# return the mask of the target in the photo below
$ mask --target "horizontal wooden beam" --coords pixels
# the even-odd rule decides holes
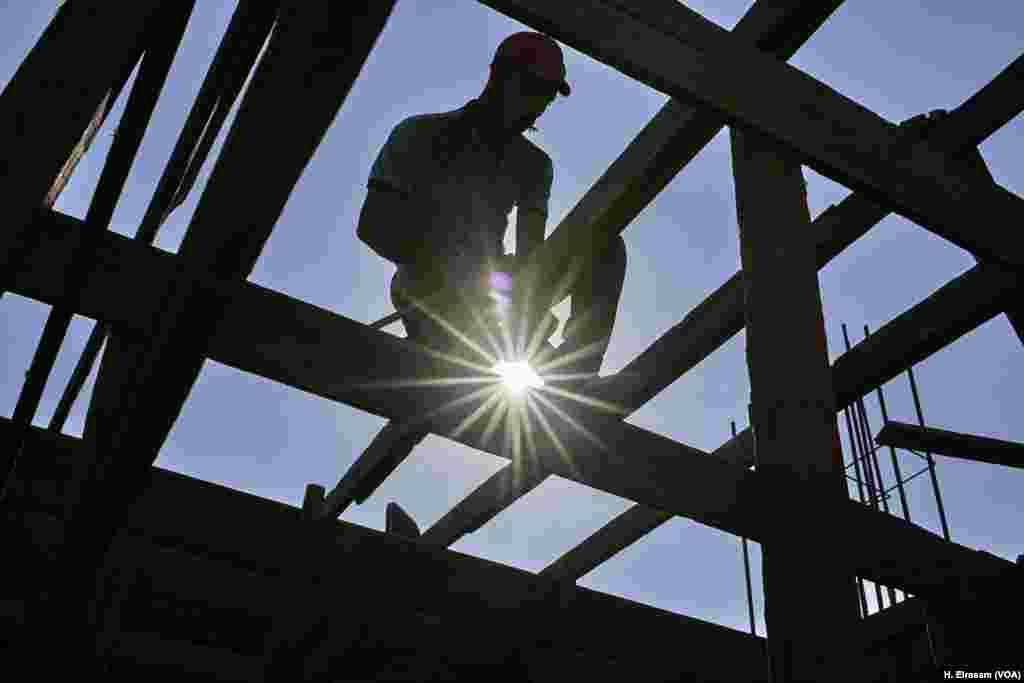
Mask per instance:
[[[489,434],[482,419],[466,425],[483,400],[466,400],[470,389],[497,387],[496,377],[482,381],[481,370],[429,355],[411,343],[279,293],[248,283],[202,281],[196,284],[198,294],[225,298],[230,302],[205,354],[215,361],[392,419],[408,420],[428,430],[509,459],[518,457]],[[529,455],[535,465],[545,471],[755,540],[760,538],[765,517],[756,473],[694,453],[673,441],[621,421],[619,413],[602,413],[551,396],[552,405],[587,431],[575,429],[551,414],[561,449],[541,430]],[[96,267],[82,293],[82,312],[144,334],[154,291],[163,292],[177,279],[182,258],[108,232]],[[878,534],[891,540],[891,555],[861,553],[854,559],[865,564],[861,575],[871,577],[876,569],[884,573],[886,585],[903,586],[922,594],[946,581],[927,567],[952,564],[920,552],[917,556],[901,553],[896,519],[869,522],[882,527]],[[55,222],[40,232],[48,237],[37,250],[15,291],[46,302],[61,294],[61,265],[77,232],[75,218],[51,216]],[[934,552],[960,557],[966,549],[944,544],[923,530],[936,544]],[[342,358],[330,350],[343,347],[348,351]],[[446,378],[447,382],[423,383],[429,378]],[[854,515],[875,513],[859,509]]]
[[[1023,278],[998,266],[977,265],[882,327],[835,361],[831,369],[838,410],[900,373],[907,367],[922,360],[995,316],[1016,300]],[[578,579],[671,518],[664,510],[651,509],[644,512],[630,508],[546,568],[550,574]],[[752,436],[748,427],[711,453],[712,458],[743,467],[754,466]]]
[[[907,449],[912,449],[955,458],[1019,468],[1024,468],[1024,444],[1003,440],[949,431],[889,420],[883,427],[876,437],[876,443],[881,445]]]
[[[597,0],[580,3],[549,3],[542,0],[480,0],[484,4],[549,35],[670,96],[713,109],[730,125],[750,128],[793,150],[807,165],[985,259],[1020,269],[1024,262],[1017,232],[979,224],[975,216],[982,206],[991,215],[1022,215],[1024,201],[1003,188],[975,185],[950,159],[924,142],[907,149],[897,127],[801,71],[763,54],[678,2],[627,3]]]

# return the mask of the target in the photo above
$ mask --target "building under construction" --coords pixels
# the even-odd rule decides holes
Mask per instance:
[[[533,435],[527,449],[478,418],[466,384],[416,382],[427,377],[470,378],[476,371],[384,331],[246,281],[290,194],[340,108],[393,10],[396,0],[240,0],[134,240],[109,231],[110,222],[196,0],[66,1],[0,97],[5,225],[0,235],[2,289],[53,306],[11,419],[0,421],[3,563],[0,623],[6,681],[94,672],[105,681],[170,676],[200,681],[386,680],[893,681],[941,680],[945,670],[1008,670],[1021,665],[1019,628],[1024,570],[1012,562],[916,526],[887,507],[877,460],[880,447],[915,449],[934,479],[933,453],[1022,468],[1024,445],[889,421],[876,435],[865,422],[864,401],[890,380],[997,315],[1005,314],[1023,341],[1021,200],[989,175],[976,147],[1024,108],[1024,58],[1019,58],[957,108],[892,124],[786,63],[842,1],[758,0],[730,32],[673,0],[480,0],[484,4],[671,97],[530,258],[528,273],[538,290],[556,290],[560,264],[586,244],[614,239],[725,125],[730,128],[743,268],[620,372],[588,383],[588,404],[567,402],[559,409],[597,438],[558,425]],[[332,491],[310,484],[301,510],[153,467],[206,358],[392,420]],[[763,544],[768,639],[578,587],[575,580],[677,515]],[[817,271],[892,212],[973,253],[978,264],[828,363]],[[550,476],[563,477],[637,503],[537,575],[451,551],[447,547],[480,527]],[[512,461],[428,529],[422,530],[394,505],[384,533],[337,520],[347,505],[376,488],[398,464],[388,446],[395,425],[418,427]],[[710,454],[627,423],[626,418],[746,327],[752,424]],[[54,210],[54,199],[137,66],[125,110],[84,221]],[[253,76],[178,254],[151,247],[165,218],[186,196],[251,71]],[[43,389],[74,314],[98,321],[49,429],[31,426]],[[852,194],[811,221],[800,168],[803,164],[851,189]],[[61,426],[106,342],[82,438],[62,435]],[[865,580],[905,598],[872,613],[865,600]],[[856,448],[848,466],[841,451],[838,414]],[[842,540],[855,530],[873,541],[853,551]],[[1006,221],[978,221],[978,207]],[[777,501],[800,499],[804,511]],[[284,101],[290,126],[279,126]]]

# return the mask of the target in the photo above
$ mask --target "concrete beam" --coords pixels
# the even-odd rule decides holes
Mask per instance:
[[[978,206],[995,215],[1024,214],[1024,200],[1000,188],[974,185],[944,154],[923,143],[906,150],[897,127],[802,72],[763,54],[682,4],[660,0],[634,3],[593,0],[581,3],[553,4],[538,0],[481,0],[482,3],[549,35],[670,96],[715,110],[731,126],[754,130],[793,150],[801,162],[985,259],[1019,269],[1024,263],[1018,232],[977,225]]]
[[[430,356],[410,343],[325,310],[249,283],[197,283],[198,292],[231,302],[205,353],[212,360],[392,419],[403,420],[471,446],[511,459],[516,455],[492,440],[481,419],[467,427],[467,422],[482,401],[466,400],[470,391],[481,385],[468,384],[479,372],[454,362]],[[542,470],[755,540],[761,536],[760,498],[765,495],[754,473],[698,454],[670,440],[622,422],[619,413],[603,413],[567,402],[559,409],[590,431],[587,435],[554,418],[562,451],[542,432],[531,450],[532,463]],[[182,258],[110,233],[82,296],[83,314],[120,323],[144,336],[153,293],[165,291],[175,281]],[[877,534],[891,538],[891,552],[858,556],[865,577],[885,576],[883,583],[921,593],[938,587],[946,580],[928,570],[937,563],[952,565],[925,552],[916,556],[901,553],[899,519],[870,522],[882,526]],[[61,292],[60,268],[67,250],[57,223],[42,231],[50,237],[32,259],[33,266],[19,281],[18,292],[45,301]],[[957,555],[962,552],[921,530],[936,546],[935,552]],[[418,378],[451,377],[454,385],[419,384]],[[342,358],[330,351],[343,345],[348,351]],[[64,227],[76,221],[64,216]],[[850,515],[873,514],[859,509]]]
[[[620,406],[626,415],[637,410],[716,350],[744,327],[743,294],[744,284],[742,272],[737,272],[676,325],[615,375],[598,379],[587,388],[588,396]],[[937,120],[928,134],[930,139],[941,142],[946,149],[957,149],[976,140],[982,140],[993,132],[992,121],[1008,121],[1024,103],[1024,98],[1012,89],[1024,69],[1022,57],[947,116]],[[541,483],[545,477],[544,472],[521,477],[502,470],[491,477],[442,517],[424,536],[440,544],[449,544],[477,529]],[[820,269],[888,215],[889,211],[861,195],[855,193],[827,209],[814,220],[810,233],[819,236],[817,258]],[[923,134],[914,120],[905,125],[906,143],[911,144]],[[555,231],[580,232],[570,214]],[[664,515],[656,511],[646,516],[636,529],[646,528]],[[724,456],[733,453],[732,461],[744,460],[744,453],[730,448],[715,450]],[[749,449],[749,432],[743,432],[740,440],[732,444]],[[643,136],[637,137],[621,158],[640,145]],[[577,206],[583,206],[599,186],[600,181]],[[620,549],[610,550],[609,558]]]
[[[311,525],[296,508],[153,467],[147,488],[135,504],[107,562],[112,569],[120,567],[159,593],[189,602],[206,601],[212,609],[248,608],[255,616],[283,618],[295,610],[297,596],[311,601],[302,605],[308,611],[324,604],[334,626],[325,633],[327,648],[341,648],[345,624],[367,624],[376,629],[386,628],[392,616],[436,630],[432,615],[447,629],[472,634],[503,649],[529,648],[533,642],[558,642],[561,647],[653,661],[678,672],[701,675],[716,669],[720,652],[732,652],[729,680],[758,680],[764,641],[741,632],[577,587],[548,581],[524,571],[343,522]],[[42,479],[62,476],[79,453],[82,440],[33,428],[29,443],[36,469],[21,504],[52,507],[60,496],[35,495],[52,488],[38,485]],[[694,656],[683,662],[667,654],[678,641],[694,644]],[[0,419],[0,443],[10,434],[10,421]],[[466,645],[456,638],[453,653]],[[608,630],[609,622],[621,628]]]
[[[1024,468],[1024,444],[1003,440],[949,431],[894,421],[888,421],[876,436],[876,442],[880,445],[928,452],[955,458],[1019,468]]]
[[[910,365],[919,362],[994,317],[1017,300],[1021,279],[1016,274],[996,266],[978,265],[942,287],[924,300],[885,325],[837,359],[832,366],[837,411],[897,375]],[[553,576],[578,579],[671,518],[664,510],[650,509],[644,512],[630,508],[595,534],[551,564],[544,571]],[[711,453],[712,457],[734,465],[749,467],[754,465],[752,436],[749,429],[745,429]]]
[[[833,365],[837,394],[844,406],[993,317],[993,303],[1001,310],[1013,305],[1019,278],[996,267],[975,268],[936,291],[932,296],[883,327],[888,338],[859,344]],[[600,380],[589,392],[600,400],[617,400],[627,411],[637,410],[727,341],[743,328],[743,273],[738,272],[696,308],[689,315],[615,375]],[[935,121],[929,137],[951,150],[980,143],[1024,108],[1019,82],[1024,75],[1024,57],[1018,59],[951,113]],[[578,579],[672,517],[663,511],[631,508],[546,568],[545,573]],[[889,214],[887,210],[855,192],[822,213],[814,222],[812,233],[824,236],[818,244],[818,260],[820,268]],[[735,464],[753,465],[751,431],[744,430],[714,451],[713,455]],[[516,496],[506,494],[494,507],[511,505]]]
[[[596,243],[622,232],[636,216],[711,140],[723,128],[723,121],[714,113],[673,99],[650,121],[555,229],[538,251],[538,268],[547,270],[552,276],[536,275],[550,291],[552,302],[563,298],[567,281],[560,275],[582,264],[572,260],[585,258],[588,252],[573,245]],[[762,2],[755,2],[731,32],[738,38],[779,59],[788,60],[841,4],[841,0],[830,2]],[[423,535],[425,540],[448,546],[485,524],[507,507],[544,481],[546,474],[533,469],[527,472],[507,466],[487,480],[441,518]],[[627,394],[605,394],[604,399],[633,410]],[[667,368],[661,366],[657,375],[664,376]]]
[[[544,292],[555,304],[566,295],[564,273],[574,267],[595,247],[624,231],[632,221],[713,138],[726,123],[717,112],[672,98],[648,123],[555,228],[531,259],[536,292]],[[758,0],[739,21],[732,32],[737,39],[776,59],[788,60],[841,4],[841,0],[810,2],[803,0],[766,1]]]

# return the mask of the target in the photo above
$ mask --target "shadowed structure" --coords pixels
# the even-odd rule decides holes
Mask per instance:
[[[506,371],[518,391],[510,396],[487,366],[428,349],[247,280],[284,207],[365,64],[396,3],[390,1],[240,0],[134,240],[111,232],[108,226],[195,3],[146,0],[121,5],[79,0],[64,4],[0,97],[7,220],[0,236],[2,288],[53,306],[12,420],[0,420],[4,591],[0,598],[0,636],[11,662],[49,678],[87,671],[112,681],[182,674],[195,681],[575,679],[771,681],[920,680],[957,661],[1010,661],[1017,652],[1016,634],[986,617],[996,606],[1019,613],[1024,585],[1020,566],[929,532],[888,512],[862,400],[889,380],[1003,312],[1020,337],[1022,200],[992,179],[975,148],[1024,109],[1024,58],[1019,58],[957,108],[893,124],[786,63],[842,2],[758,0],[730,32],[673,0],[480,1],[671,97],[527,261],[523,276],[555,304],[567,293],[564,273],[621,233],[722,128],[730,127],[742,269],[619,373],[592,381],[573,394]],[[301,510],[165,471],[153,465],[207,358],[391,420],[333,490],[310,483]],[[763,543],[768,639],[577,587],[574,581],[676,515]],[[817,271],[892,212],[975,254],[978,264],[828,363]],[[554,474],[635,501],[636,505],[537,575],[447,550]],[[746,327],[753,424],[710,454],[628,423],[626,418]],[[428,430],[511,461],[426,531],[396,501],[388,504],[385,533],[336,520],[347,505],[367,499],[401,462],[404,435]],[[53,210],[53,196],[138,63],[122,123],[84,221]],[[928,428],[887,421],[877,443],[1020,468],[1022,445]],[[162,222],[183,201],[249,75],[252,80],[177,254],[151,247]],[[47,431],[31,426],[46,382],[75,313],[99,321]],[[810,220],[802,165],[850,187],[849,197]],[[105,339],[106,345],[81,440],[59,433]],[[836,413],[857,425],[856,483],[868,486],[871,499],[849,497]],[[887,589],[890,605],[869,614],[862,590],[865,578]],[[862,548],[840,542],[856,532],[872,540]],[[813,517],[777,500],[800,499]]]

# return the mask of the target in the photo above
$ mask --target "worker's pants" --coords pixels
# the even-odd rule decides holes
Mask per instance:
[[[571,311],[563,332],[564,342],[556,349],[551,346],[543,361],[540,369],[547,383],[572,391],[578,391],[590,379],[597,375],[613,329],[625,275],[627,257],[625,244],[621,236],[617,236],[599,254],[582,259],[575,268],[570,264],[562,264],[573,279],[569,290],[571,297]],[[443,320],[462,332],[476,327],[475,319],[458,300],[435,302],[424,310],[410,308],[410,301],[403,297],[393,284],[391,291],[392,301],[398,310],[403,311],[402,320],[409,338],[425,345],[456,353],[472,362],[482,362],[466,346],[465,342],[453,336],[439,320]],[[425,438],[426,433],[409,434],[410,446]]]

